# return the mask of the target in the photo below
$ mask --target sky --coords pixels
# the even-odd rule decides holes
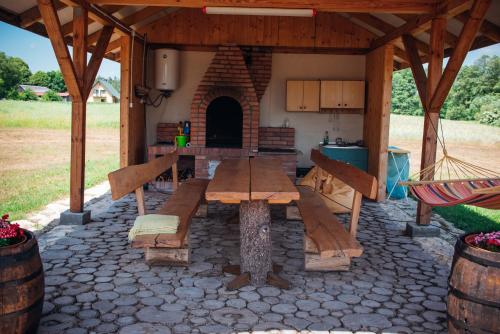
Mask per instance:
[[[0,52],[4,52],[9,56],[14,56],[23,59],[29,66],[32,73],[40,70],[44,71],[59,70],[59,66],[56,59],[49,39],[33,33],[29,31],[18,28],[0,21]],[[98,74],[103,77],[120,77],[120,67],[119,63],[104,58]],[[91,56],[89,53],[88,59],[89,61]],[[73,48],[69,47],[71,53]]]
[[[49,40],[45,38],[30,32],[10,25],[0,21],[0,51],[5,53],[9,56],[14,56],[23,59],[29,66],[33,73],[39,70],[46,71],[59,69],[56,59]],[[488,47],[469,52],[465,60],[465,65],[469,65],[479,58],[484,55],[500,55],[500,44],[496,44]],[[105,77],[120,77],[120,67],[118,63],[104,58],[98,75]]]

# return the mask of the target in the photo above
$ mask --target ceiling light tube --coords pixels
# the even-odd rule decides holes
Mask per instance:
[[[203,7],[202,11],[206,14],[233,15],[240,15],[263,16],[280,16],[303,17],[312,17],[316,15],[316,9],[297,9],[275,8],[262,8],[240,7]]]

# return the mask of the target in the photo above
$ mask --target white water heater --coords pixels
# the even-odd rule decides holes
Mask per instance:
[[[179,79],[179,51],[172,49],[158,49],[154,51],[155,65],[155,88],[159,90],[165,91],[169,91],[174,90],[178,87]]]

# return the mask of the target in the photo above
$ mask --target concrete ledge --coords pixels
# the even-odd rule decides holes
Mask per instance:
[[[419,225],[413,222],[408,222],[406,226],[406,232],[405,230],[406,235],[407,235],[411,237],[436,237],[440,235],[440,229],[437,227],[429,225]]]
[[[80,213],[75,213],[68,210],[61,213],[60,218],[60,224],[69,225],[83,225],[91,222],[91,211],[84,211]]]

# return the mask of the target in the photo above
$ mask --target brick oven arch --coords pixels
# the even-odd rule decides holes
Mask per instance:
[[[252,108],[252,104],[247,97],[244,90],[238,87],[214,87],[201,97],[197,106],[193,106],[192,111],[198,116],[192,124],[193,129],[199,134],[196,138],[196,143],[192,143],[194,146],[203,147],[206,145],[206,138],[201,134],[205,134],[206,130],[206,111],[211,102],[220,97],[231,97],[239,103],[242,109],[243,115],[242,147],[242,148],[247,149],[251,148],[251,143],[257,139],[259,133],[252,131],[252,127],[247,125],[250,124],[255,112],[259,113],[259,109],[255,110]]]

